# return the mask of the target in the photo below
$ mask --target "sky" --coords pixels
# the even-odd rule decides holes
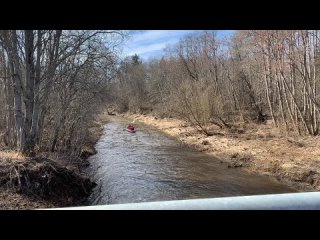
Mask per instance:
[[[163,49],[168,45],[172,45],[178,42],[180,38],[193,33],[201,32],[203,30],[146,30],[140,31],[134,30],[136,31],[130,31],[130,36],[125,45],[123,52],[124,55],[129,56],[137,54],[144,60],[148,60],[150,58],[157,58],[161,57],[164,53]],[[217,36],[220,38],[231,35],[235,30],[217,30]]]

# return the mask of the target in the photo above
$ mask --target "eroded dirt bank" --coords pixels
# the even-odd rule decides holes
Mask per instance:
[[[38,157],[34,158],[18,157],[14,158],[6,157],[8,158],[2,157],[0,160],[0,209],[24,209],[45,208],[71,206],[79,204],[81,200],[88,196],[95,185],[89,178],[78,173],[70,167],[66,167],[57,162],[50,159]],[[6,153],[9,155],[14,155],[14,153]]]
[[[82,201],[88,196],[96,184],[89,179],[81,170],[89,164],[87,158],[96,153],[94,146],[102,134],[103,127],[107,120],[107,114],[102,114],[92,126],[89,130],[89,135],[86,142],[83,144],[81,154],[78,158],[72,157],[68,157],[62,153],[39,152],[36,157],[24,157],[17,152],[0,148],[0,210],[13,209],[26,210],[31,209],[46,208],[63,207],[81,205]]]
[[[320,144],[319,137],[290,137],[285,135],[270,125],[264,125],[250,124],[243,128],[221,129],[213,125],[209,128],[213,136],[206,136],[200,133],[184,121],[171,118],[160,118],[148,115],[128,114],[121,114],[130,121],[138,121],[142,123],[150,125],[169,135],[174,137],[186,145],[193,148],[213,155],[224,161],[228,162],[228,168],[241,167],[249,171],[268,176],[284,183],[300,191],[320,191]]]

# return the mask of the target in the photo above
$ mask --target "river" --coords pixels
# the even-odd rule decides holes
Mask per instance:
[[[220,160],[201,152],[197,152],[183,146],[176,140],[161,133],[151,127],[141,124],[135,124],[136,133],[130,133],[123,130],[129,122],[114,116],[104,128],[104,133],[96,145],[97,154],[89,158],[90,166],[85,170],[92,180],[98,184],[88,199],[88,205],[114,204],[169,200],[204,198],[264,194],[296,192],[292,189],[268,177],[252,174],[240,168],[234,169],[228,168],[226,163],[221,163]]]

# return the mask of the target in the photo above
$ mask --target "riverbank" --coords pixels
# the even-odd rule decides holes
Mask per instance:
[[[31,158],[23,157],[18,158],[2,157],[0,161],[0,176],[1,190],[0,209],[30,209],[37,208],[60,207],[77,205],[79,201],[87,196],[95,185],[90,179],[77,173],[71,169],[65,167],[53,160],[46,158],[35,157]],[[7,156],[13,156],[16,154],[7,152]]]
[[[209,127],[212,136],[206,136],[200,133],[184,121],[172,118],[161,118],[148,115],[128,114],[121,114],[122,117],[149,125],[150,125],[175,138],[185,145],[192,148],[214,156],[223,161],[228,163],[226,171],[230,168],[235,168],[240,167],[246,170],[254,173],[268,176],[281,182],[299,191],[320,191],[320,144],[319,137],[299,137],[285,136],[280,130],[268,125],[248,124],[242,127],[227,129],[221,129],[213,125]]]
[[[88,196],[96,184],[90,181],[90,179],[82,173],[82,169],[88,166],[87,158],[96,153],[94,146],[103,132],[103,127],[107,121],[107,114],[101,114],[89,129],[89,134],[87,140],[82,147],[80,158],[70,158],[63,154],[47,152],[39,152],[36,157],[24,157],[17,152],[3,149],[0,149],[0,209],[4,210],[9,209],[17,209],[22,210],[42,208],[48,208],[74,206],[81,204],[82,200]]]

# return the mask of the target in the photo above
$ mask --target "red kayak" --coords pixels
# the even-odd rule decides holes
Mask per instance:
[[[135,133],[135,130],[132,130],[127,128],[126,130],[127,130],[128,132]]]

